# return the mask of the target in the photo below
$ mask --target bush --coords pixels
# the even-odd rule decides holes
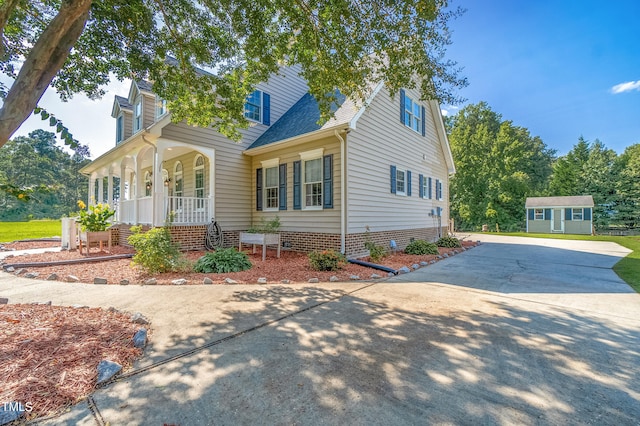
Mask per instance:
[[[179,246],[175,243],[171,241],[171,237],[168,227],[162,227],[154,228],[143,234],[141,226],[135,226],[130,229],[134,233],[128,237],[127,241],[135,248],[136,252],[133,258],[133,263],[141,267],[148,273],[158,273],[172,271],[181,271],[187,268],[188,264],[186,260],[179,251]]]
[[[242,252],[238,252],[235,248],[229,248],[225,249],[219,249],[214,252],[205,254],[197,260],[194,266],[194,271],[202,273],[224,273],[244,271],[250,269],[252,265],[246,253]]]
[[[436,244],[423,240],[415,240],[408,245],[405,249],[405,254],[420,255],[435,255],[439,254],[438,248],[437,248]]]
[[[343,268],[346,263],[346,257],[340,253],[333,250],[326,250],[321,252],[311,252],[308,256],[311,268],[318,271],[335,271]]]
[[[266,221],[264,217],[261,218],[260,222],[257,226],[253,226],[245,232],[252,233],[258,233],[265,234],[274,233],[278,233],[280,226],[281,226],[279,216],[277,216],[270,221]]]
[[[452,237],[441,237],[436,243],[437,247],[452,248],[458,248],[462,247],[462,246],[461,242],[457,239]]]
[[[370,254],[369,255],[370,259],[374,262],[378,262],[383,258],[387,256],[387,252],[385,248],[381,245],[377,245],[371,241],[367,241],[364,245],[366,249],[368,249]]]

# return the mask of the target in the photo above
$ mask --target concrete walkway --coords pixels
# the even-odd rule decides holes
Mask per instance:
[[[82,304],[142,312],[153,321],[152,343],[136,369],[102,389],[64,415],[41,424],[121,425],[174,424],[186,425],[291,424],[616,424],[636,424],[640,414],[640,297],[609,269],[625,252],[624,248],[606,243],[503,237],[471,237],[488,241],[481,246],[418,271],[374,284],[362,283],[274,286],[108,286],[44,282],[0,274],[0,295],[13,303],[51,300],[55,304]]]

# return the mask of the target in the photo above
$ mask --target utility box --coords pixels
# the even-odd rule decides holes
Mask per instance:
[[[61,245],[63,250],[75,250],[77,247],[77,226],[75,218],[70,218],[66,217],[62,219],[62,226]]]

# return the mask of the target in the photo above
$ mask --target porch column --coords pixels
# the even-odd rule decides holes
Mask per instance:
[[[96,203],[102,203],[104,198],[104,176],[100,176],[98,182],[98,195],[96,199]]]
[[[164,225],[165,218],[164,199],[164,183],[162,173],[164,152],[167,146],[165,142],[159,139],[156,143],[156,151],[154,159],[153,178],[153,200],[154,210],[153,208],[154,215],[153,220],[154,226],[160,226]]]
[[[107,204],[109,204],[112,208],[114,200],[113,195],[113,176],[111,166],[108,171],[107,193]]]
[[[119,193],[118,212],[117,214],[118,218],[118,222],[123,223],[123,211],[124,213],[123,203],[125,199],[125,185],[128,178],[125,164],[121,162],[120,170]]]
[[[95,178],[91,175],[88,180],[88,191],[87,198],[88,196],[87,202],[87,206],[91,204],[92,197],[93,197],[95,185]]]

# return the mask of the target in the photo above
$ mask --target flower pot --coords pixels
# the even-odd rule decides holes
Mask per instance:
[[[262,260],[264,261],[266,257],[266,249],[268,245],[273,245],[277,246],[277,257],[280,258],[280,234],[266,233],[253,233],[241,232],[239,238],[239,245],[238,250],[241,251],[243,242],[245,244],[253,244],[253,253],[257,252],[256,251],[256,245],[262,245]]]
[[[103,247],[103,242],[107,242],[108,246],[109,252],[111,251],[111,233],[110,229],[105,231],[81,231],[79,235],[79,251],[82,255],[82,251],[83,243],[86,247],[87,251],[87,256],[89,253],[89,249],[92,243],[98,243],[101,251]]]

